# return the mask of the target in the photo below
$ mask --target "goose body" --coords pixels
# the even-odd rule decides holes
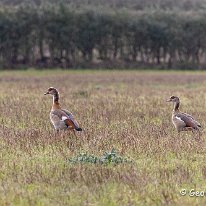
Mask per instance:
[[[197,130],[201,127],[200,123],[197,122],[192,116],[185,113],[173,113],[172,116],[172,121],[175,127],[178,132],[188,130]]]
[[[178,97],[174,96],[173,96],[167,101],[169,102],[173,102],[174,106],[174,108],[172,114],[172,122],[178,132],[183,131],[193,131],[198,130],[198,132],[200,127],[201,127],[200,123],[195,120],[193,116],[189,115],[190,114],[180,112],[179,109],[180,101]]]
[[[46,93],[44,94],[51,94],[53,97],[53,103],[52,108],[50,112],[50,119],[56,131],[62,130],[66,130],[67,129],[75,131],[82,131],[82,130],[79,126],[78,122],[75,119],[72,113],[66,110],[67,109],[62,109],[59,103],[59,94],[56,88],[50,87]]]
[[[68,112],[67,110],[61,109],[54,109],[56,110],[51,110],[50,115],[50,119],[53,125],[56,130],[69,129],[73,129],[79,131],[81,131],[81,127],[80,129],[79,126],[72,113]]]

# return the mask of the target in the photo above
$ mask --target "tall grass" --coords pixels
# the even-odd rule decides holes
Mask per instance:
[[[0,205],[170,205],[205,205],[205,198],[184,196],[180,196],[180,189],[187,189],[204,190],[206,184],[205,141],[205,133],[203,129],[201,138],[198,142],[192,133],[186,133],[177,134],[171,122],[172,105],[165,102],[170,95],[176,95],[180,97],[182,110],[192,114],[205,127],[206,106],[205,102],[206,82],[206,73],[146,72],[102,71],[96,72],[70,72],[60,71],[40,73],[32,71],[32,73],[26,72],[17,73],[8,72],[0,73],[0,169]],[[51,106],[52,98],[42,94],[51,86],[59,89],[62,107],[72,111],[84,130],[75,137],[68,132],[55,133],[49,120],[49,113]],[[110,151],[114,148],[121,157],[130,157],[133,162],[114,165],[110,164],[69,164],[68,159],[83,151],[99,157],[106,151]]]

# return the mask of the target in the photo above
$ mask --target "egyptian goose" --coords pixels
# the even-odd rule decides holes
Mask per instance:
[[[174,106],[174,108],[172,114],[172,121],[175,127],[179,134],[180,131],[190,131],[194,132],[195,130],[199,131],[200,126],[201,127],[200,123],[197,122],[191,115],[184,113],[180,112],[179,110],[180,100],[179,98],[175,96],[171,96],[167,101],[168,102],[173,102]]]
[[[56,131],[68,129],[73,131],[75,135],[75,130],[78,131],[82,131],[74,117],[70,112],[64,109],[62,109],[59,103],[59,94],[58,90],[52,87],[50,87],[46,93],[43,95],[45,95],[49,94],[53,96],[53,103],[52,108],[50,114],[50,119]]]

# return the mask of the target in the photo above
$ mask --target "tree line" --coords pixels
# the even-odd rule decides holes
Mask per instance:
[[[188,69],[196,68],[203,69],[206,64],[206,12],[184,12],[156,10],[146,10],[133,13],[125,11],[96,11],[91,9],[87,10],[75,10],[63,5],[59,6],[51,6],[39,8],[29,7],[8,8],[0,10],[0,66],[3,68],[28,67],[60,67],[64,68],[87,67],[95,66],[108,68],[121,67],[137,67],[141,66],[145,67],[150,66],[165,68],[184,68]]]
[[[87,7],[92,8],[92,7],[96,9],[98,8],[117,9],[127,9],[135,11],[140,10],[144,10],[148,8],[149,8],[157,9],[155,8],[163,9],[167,9],[171,10],[176,9],[183,11],[189,11],[194,10],[192,11],[202,10],[206,8],[206,0],[145,0],[111,0],[57,0],[59,1],[53,0],[1,0],[0,3],[1,6],[19,6],[24,5],[41,6],[47,4],[59,5],[59,2],[70,7],[71,8],[83,8]]]

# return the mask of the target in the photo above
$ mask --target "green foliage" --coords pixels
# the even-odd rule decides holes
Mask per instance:
[[[117,165],[115,164],[126,163],[132,163],[130,162],[132,161],[127,158],[117,155],[116,150],[114,149],[112,149],[111,152],[106,152],[101,156],[99,157],[92,154],[84,153],[80,153],[75,157],[71,158],[70,157],[68,161],[71,163],[84,163],[101,164],[112,164],[110,163]]]
[[[62,3],[54,4],[39,4],[42,6],[32,6],[28,4],[13,8],[5,8],[0,10],[0,67],[5,68],[10,68],[23,66],[46,67],[59,67],[63,68],[74,67],[89,67],[93,64],[108,68],[117,67],[127,67],[131,66],[136,67],[140,65],[152,65],[160,67],[173,68],[185,68],[185,65],[202,69],[206,63],[204,58],[206,49],[206,27],[205,18],[206,14],[204,9],[179,12],[179,10],[174,9],[170,11],[161,9],[165,7],[149,9],[137,10],[134,13],[127,9],[123,10],[105,9],[100,10],[86,7],[77,9]],[[159,5],[164,2],[159,2]]]

